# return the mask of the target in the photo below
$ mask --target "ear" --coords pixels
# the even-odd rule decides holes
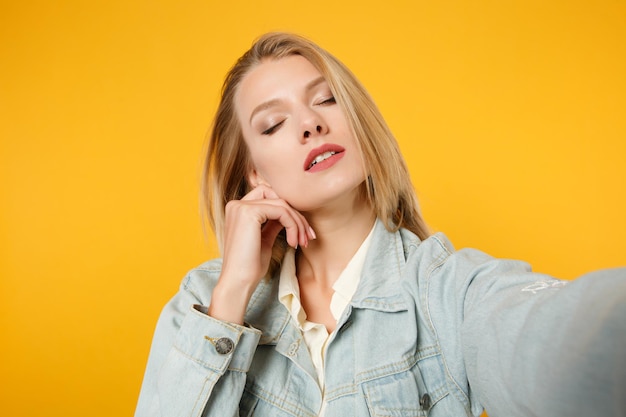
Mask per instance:
[[[264,179],[262,175],[258,173],[258,171],[253,167],[251,167],[248,172],[247,176],[247,180],[249,184],[252,188],[254,188],[260,185],[264,185],[269,186],[271,187],[268,182]]]

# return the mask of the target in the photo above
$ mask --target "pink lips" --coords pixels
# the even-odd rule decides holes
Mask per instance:
[[[339,145],[333,144],[325,144],[310,151],[305,160],[303,167],[305,171],[312,172],[320,171],[328,168],[333,165],[343,157],[345,149]],[[334,155],[314,165],[309,169],[309,167],[316,157],[327,152],[334,152]]]

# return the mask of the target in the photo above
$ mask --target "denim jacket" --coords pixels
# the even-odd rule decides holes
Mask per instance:
[[[246,416],[316,416],[326,400],[325,417],[372,416],[423,416],[440,417],[480,416],[484,406],[491,416],[626,416],[626,269],[605,270],[568,282],[535,273],[523,262],[496,259],[473,249],[455,251],[442,233],[422,241],[409,231],[388,232],[378,220],[357,292],[338,322],[328,344],[325,368],[325,394],[321,393],[309,352],[297,327],[277,298],[278,278],[262,280],[248,304],[244,326],[221,322],[206,315],[212,292],[220,274],[221,260],[212,260],[191,271],[172,300],[165,306],[157,325],[135,417],[211,416],[222,417]]]

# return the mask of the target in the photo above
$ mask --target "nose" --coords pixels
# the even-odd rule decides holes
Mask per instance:
[[[305,139],[308,139],[312,134],[310,130],[305,130],[303,135]],[[320,133],[322,132],[322,128],[320,125],[316,125],[314,131],[319,134]]]
[[[301,139],[305,141],[315,136],[324,134],[328,131],[328,127],[322,117],[314,111],[310,111],[306,117],[306,118],[302,120],[302,134]]]

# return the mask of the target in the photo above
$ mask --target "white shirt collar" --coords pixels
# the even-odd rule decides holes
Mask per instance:
[[[373,233],[374,226],[368,235],[333,285],[334,294],[332,298],[330,308],[333,316],[337,321],[351,300],[357,288],[361,278],[362,271]],[[279,300],[290,312],[293,318],[299,323],[301,328],[307,327],[306,314],[301,306],[299,286],[296,275],[295,258],[295,250],[292,248],[288,248],[283,260],[281,268],[278,295]]]

